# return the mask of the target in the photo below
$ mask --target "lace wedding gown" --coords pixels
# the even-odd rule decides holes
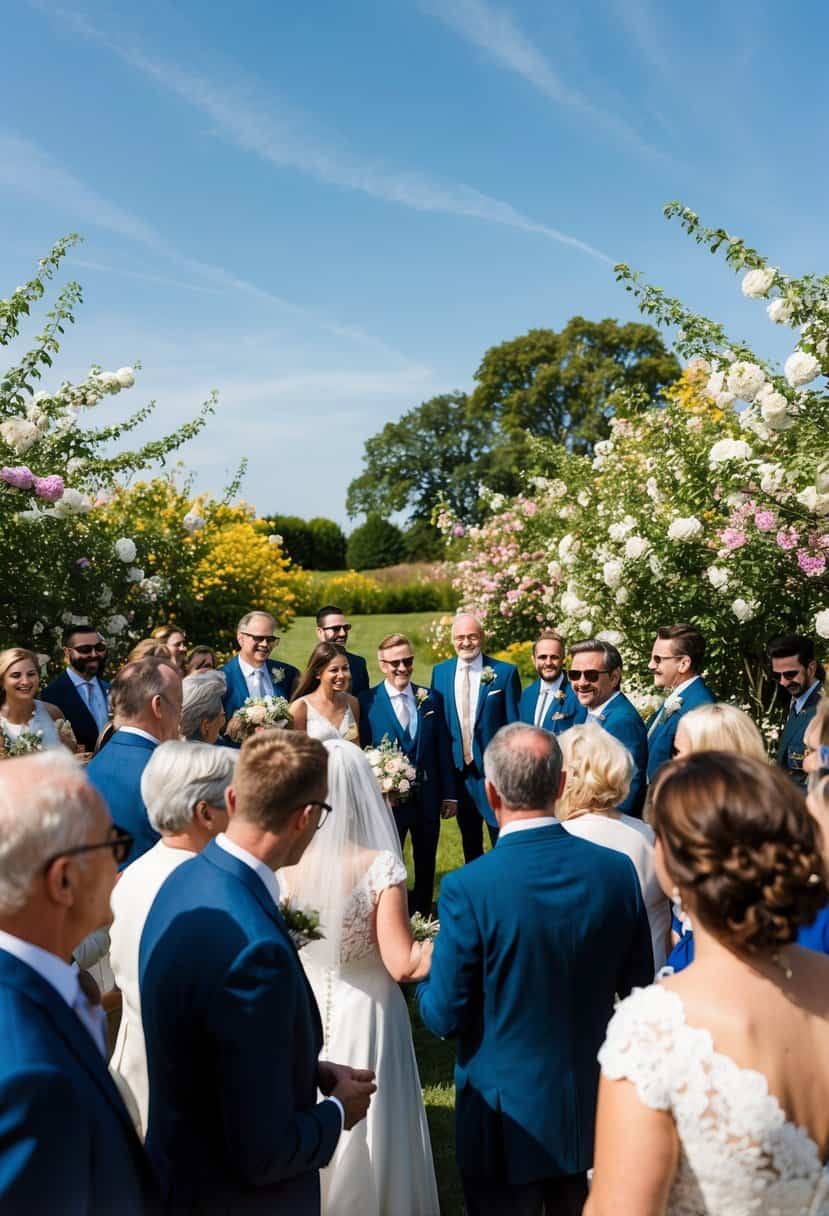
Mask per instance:
[[[303,698],[306,708],[306,728],[307,734],[322,741],[329,740],[344,739],[351,742],[357,741],[359,733],[351,708],[347,706],[342,720],[338,729],[325,715],[319,712],[307,699]]]
[[[323,1216],[440,1216],[430,1142],[406,1003],[401,990],[386,970],[379,955],[375,927],[377,901],[383,890],[406,880],[406,869],[393,853],[384,851],[376,854],[351,894],[343,917],[339,967],[322,969],[314,964],[308,947],[299,953],[320,1008],[324,1031],[323,1059],[375,1069],[377,1088],[366,1119],[341,1136],[333,1159],[321,1175]]]
[[[635,992],[620,1004],[611,1022],[599,1058],[603,1073],[611,1079],[625,1078],[635,1084],[640,1102],[651,1108],[672,1113],[680,1143],[679,1165],[666,1210],[673,1216],[829,1216],[829,1167],[821,1163],[818,1147],[805,1130],[788,1121],[777,1099],[769,1093],[766,1078],[759,1072],[737,1066],[733,1060],[715,1050],[709,1032],[686,1024],[682,1002],[677,994],[657,984]]]

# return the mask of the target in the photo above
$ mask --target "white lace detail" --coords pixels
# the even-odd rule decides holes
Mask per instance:
[[[829,1216],[829,1168],[821,1165],[817,1146],[805,1130],[788,1121],[776,1097],[769,1094],[767,1080],[761,1073],[738,1067],[732,1059],[715,1051],[709,1031],[687,1025],[679,996],[657,984],[637,991],[621,1003],[610,1023],[598,1058],[603,1072],[610,1079],[626,1078],[635,1084],[639,1100],[648,1107],[672,1112],[680,1142],[680,1161],[667,1208],[669,1216]]]
[[[341,738],[350,741],[356,741],[359,733],[350,705],[347,705],[342,719],[339,728],[312,705],[305,697],[306,711],[306,730],[309,735],[323,741],[331,739],[335,740]]]
[[[392,852],[383,851],[376,856],[355,888],[343,917],[340,955],[342,964],[354,962],[370,955],[376,948],[375,908],[382,890],[406,881],[407,875],[405,867]]]

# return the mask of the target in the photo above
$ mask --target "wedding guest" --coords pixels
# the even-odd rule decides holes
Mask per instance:
[[[58,725],[65,722],[63,714],[54,704],[36,698],[40,683],[40,677],[37,656],[30,650],[18,647],[13,647],[0,652],[0,756],[16,746],[20,747],[28,740],[35,744],[38,733],[41,741],[32,750],[66,747],[75,753],[76,745],[68,730],[61,734]]]
[[[167,646],[176,665],[181,675],[185,674],[184,670],[187,650],[186,635],[180,627],[173,624],[167,624],[155,628],[152,632],[152,637],[162,642]]]
[[[571,728],[562,735],[560,741],[567,778],[563,794],[556,807],[557,816],[570,834],[625,854],[629,857],[637,873],[650,927],[655,970],[663,966],[670,948],[671,915],[669,902],[659,883],[654,864],[654,831],[639,819],[621,812],[631,784],[633,764],[630,752],[606,730],[593,722]]]
[[[320,740],[342,738],[359,745],[360,708],[356,697],[348,691],[351,685],[348,657],[344,647],[334,643],[320,642],[314,649],[294,691],[290,706],[294,729],[305,732]]]
[[[112,892],[113,922],[110,931],[110,962],[116,983],[123,996],[123,1012],[110,1067],[123,1092],[128,1092],[141,1139],[146,1134],[149,1097],[146,1056],[141,1016],[141,999],[138,982],[139,944],[147,915],[159,889],[173,870],[196,854],[229,824],[224,795],[232,780],[238,753],[231,749],[173,740],[158,745],[141,776],[141,791],[152,828],[159,833],[161,840],[126,870]]]
[[[325,936],[302,947],[300,958],[321,1011],[325,1037],[323,1053],[375,1072],[378,1089],[365,1121],[340,1137],[334,1156],[322,1174],[323,1209],[328,1216],[392,1213],[396,1216],[439,1216],[439,1204],[420,1080],[412,1041],[411,1022],[399,982],[422,979],[429,971],[432,943],[412,941],[406,889],[406,873],[395,828],[365,754],[337,739],[327,741],[330,813],[297,865],[279,872],[278,878],[287,898],[300,907],[316,907]]]
[[[666,699],[648,724],[648,746],[647,779],[649,784],[653,781],[660,766],[671,758],[676,729],[683,715],[702,704],[713,703],[716,699],[706,685],[700,673],[704,662],[706,644],[702,633],[689,623],[658,628],[648,667],[653,675],[655,687],[667,691]]]
[[[805,754],[804,736],[822,698],[825,672],[817,660],[813,640],[801,635],[786,635],[772,640],[767,649],[773,676],[790,699],[788,714],[779,740],[776,762],[802,790],[806,788],[806,774],[803,763]]]
[[[519,720],[546,729],[557,735],[584,720],[585,714],[573,690],[567,673],[563,668],[566,651],[566,641],[557,631],[548,629],[543,631],[532,645],[532,662],[538,678],[526,687],[521,695],[519,703]]]
[[[632,761],[630,788],[626,798],[618,809],[624,814],[641,818],[646,795],[646,773],[648,757],[648,736],[644,722],[633,704],[621,690],[622,658],[618,648],[602,639],[589,639],[572,646],[569,677],[579,702],[586,711],[586,721],[597,725],[622,744],[630,754]]]
[[[595,1058],[613,1008],[614,998],[652,980],[653,963],[648,922],[635,870],[628,857],[571,836],[555,818],[555,806],[562,789],[561,752],[555,735],[519,722],[499,730],[485,755],[486,791],[501,831],[495,849],[442,879],[439,907],[440,931],[436,940],[429,979],[417,988],[421,1017],[433,1034],[458,1039],[456,1071],[456,1149],[468,1216],[511,1212],[540,1216],[543,1209],[564,1216],[580,1214],[587,1193],[586,1172],[591,1163],[598,1070]]]
[[[149,822],[140,789],[141,777],[152,753],[159,743],[178,737],[182,698],[181,680],[176,669],[169,662],[156,658],[148,658],[123,666],[113,682],[111,695],[118,708],[119,726],[103,749],[92,758],[87,769],[90,780],[103,797],[116,824],[132,836],[133,843],[124,864],[134,861],[158,842],[158,834]]]
[[[121,1216],[145,1216],[156,1211],[154,1180],[124,1105],[106,1068],[104,1027],[100,1008],[91,1004],[69,959],[77,945],[109,917],[109,897],[129,838],[116,833],[102,801],[78,765],[63,751],[53,751],[0,765],[0,1146],[0,1208],[5,1216],[33,1216],[40,1213],[117,1213]]]
[[[798,928],[809,923],[827,900],[826,870],[817,827],[800,794],[780,771],[759,760],[723,752],[706,752],[679,759],[661,769],[652,792],[657,864],[665,889],[677,888],[694,921],[698,952],[694,966],[682,974],[632,994],[616,1011],[599,1056],[602,1067],[594,1176],[586,1216],[634,1213],[639,1216],[731,1216],[752,1211],[823,1213],[827,1196],[824,1162],[829,1148],[829,958],[794,944]]]
[[[498,829],[495,816],[486,798],[483,767],[483,754],[499,728],[519,719],[520,678],[514,665],[494,659],[482,653],[483,631],[480,622],[471,614],[461,613],[452,622],[452,639],[457,657],[437,664],[432,671],[432,686],[442,696],[445,721],[451,737],[457,801],[457,819],[461,834],[465,862],[472,860],[483,853],[483,822],[487,823],[491,844],[496,842]]]
[[[402,848],[411,833],[414,870],[414,887],[410,902],[412,910],[427,916],[431,914],[437,850],[441,817],[453,816],[457,810],[450,742],[440,693],[414,683],[411,678],[414,661],[413,646],[404,634],[394,633],[381,640],[378,649],[378,664],[385,679],[359,697],[362,746],[379,745],[386,736],[397,744],[416,772],[414,786],[405,799],[392,801],[391,807]]]
[[[217,654],[212,647],[205,645],[197,645],[192,648],[188,654],[185,663],[185,675],[192,675],[205,670],[215,670],[219,666]]]
[[[94,751],[97,738],[109,720],[108,703],[109,683],[101,677],[107,653],[107,647],[98,630],[89,624],[68,626],[64,631],[62,641],[66,669],[43,690],[42,699],[58,708],[71,726],[80,749],[89,754]]]
[[[173,657],[171,649],[166,642],[151,637],[140,640],[131,650],[126,659],[126,663],[135,663],[147,658],[155,658],[162,659],[178,670],[178,666]]]
[[[297,864],[327,812],[327,754],[321,743],[296,731],[268,731],[247,740],[241,749],[233,783],[225,795],[230,824],[195,858],[176,869],[162,886],[148,914],[140,946],[139,979],[151,1098],[146,1146],[162,1186],[168,1210],[195,1213],[319,1213],[319,1171],[330,1161],[341,1134],[365,1116],[374,1087],[372,1073],[318,1060],[324,1039],[319,1013],[279,907],[280,893],[274,870]]]
[[[334,605],[325,605],[316,613],[316,632],[319,641],[338,644],[345,648],[352,625],[348,623],[342,610]],[[366,661],[363,657],[346,650],[351,676],[350,692],[356,697],[368,690],[370,683]]]
[[[207,669],[199,673],[187,676],[182,680],[182,695],[181,735],[186,740],[215,744],[225,726],[224,699],[227,690],[224,672]]]
[[[225,716],[228,722],[248,698],[261,698],[268,696],[290,697],[299,675],[298,670],[288,663],[278,664],[270,659],[271,652],[279,643],[276,619],[267,612],[254,610],[241,618],[237,627],[236,643],[240,652],[221,668],[227,682],[227,691],[224,701]],[[228,739],[231,746],[239,746]]]
[[[804,760],[804,768],[807,774],[806,806],[820,826],[824,857],[829,865],[829,699],[823,697],[820,702],[816,712],[805,732],[806,754]],[[800,945],[829,954],[829,904],[820,910],[813,924],[799,928],[797,940]]]

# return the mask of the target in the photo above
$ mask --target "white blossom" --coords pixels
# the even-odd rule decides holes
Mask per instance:
[[[84,469],[87,463],[85,459],[81,457],[71,457],[67,463],[66,468],[66,472],[69,477],[74,477]]]
[[[722,590],[728,587],[730,579],[729,573],[725,568],[714,565],[706,570],[705,574],[712,586],[716,590]]]
[[[282,546],[283,542],[283,537],[279,534],[274,533],[269,535],[267,539],[269,544],[273,546]]]
[[[723,410],[729,409],[737,398],[734,393],[728,391],[724,391],[716,395],[715,402],[716,406]]]
[[[622,541],[632,530],[635,525],[635,520],[629,516],[625,516],[622,521],[611,524],[608,530],[608,535],[611,540],[618,542]]]
[[[558,546],[558,555],[561,560],[565,561],[569,555],[579,549],[580,543],[573,534],[567,532],[560,540]]]
[[[815,617],[815,632],[821,637],[825,639],[829,639],[829,609],[824,609],[817,613]]]
[[[813,381],[820,373],[820,365],[817,359],[812,355],[800,350],[796,350],[787,359],[784,366],[784,371],[787,381],[794,387],[800,387]]]
[[[766,268],[749,270],[745,275],[742,281],[741,288],[743,295],[749,298],[764,298],[773,284],[777,273],[775,268]]]
[[[617,589],[614,597],[617,604],[622,605],[627,604],[629,597],[629,590],[623,586]]]
[[[97,375],[97,379],[102,386],[108,389],[114,389],[117,391],[121,386],[117,373],[107,372],[102,372]]]
[[[706,385],[706,391],[709,396],[714,399],[724,390],[725,384],[725,371],[719,370],[711,374]]]
[[[129,388],[133,386],[135,382],[134,370],[130,367],[124,367],[119,369],[114,373],[121,388]]]
[[[789,402],[783,394],[775,390],[773,384],[767,384],[757,396],[756,402],[759,406],[762,417],[766,424],[774,430],[784,430],[794,425],[794,420],[789,413]]]
[[[621,561],[615,560],[609,560],[604,563],[603,570],[603,578],[606,586],[612,589],[618,588],[621,582],[623,569]]]
[[[729,391],[742,400],[751,403],[766,381],[765,373],[757,364],[745,361],[738,361],[733,363],[728,372],[726,384]]]
[[[127,575],[128,581],[140,583],[144,578],[144,570],[134,566],[128,570]]]
[[[661,495],[656,479],[652,477],[647,479],[645,488],[647,495],[655,502],[659,502]]]
[[[674,541],[687,542],[696,540],[704,533],[704,527],[701,521],[695,516],[677,517],[670,522],[667,535],[669,539]]]
[[[810,486],[805,489],[796,495],[797,501],[809,511],[821,515],[829,513],[829,493],[819,493],[816,486]]]
[[[40,432],[35,424],[24,418],[14,417],[0,424],[0,436],[6,444],[19,454],[26,452],[40,437]]]
[[[625,554],[628,559],[632,560],[636,560],[642,557],[649,552],[651,546],[648,540],[638,535],[634,535],[627,539],[625,545]]]
[[[736,598],[731,605],[734,614],[740,622],[744,623],[753,619],[756,614],[757,606],[755,602],[746,600],[742,598]]]
[[[785,472],[782,466],[777,463],[762,462],[757,467],[757,471],[760,475],[760,487],[763,493],[774,496],[781,487],[785,478]]]
[[[104,608],[109,606],[113,597],[113,591],[109,586],[103,585],[100,590],[98,597],[98,604]]]
[[[194,512],[189,512],[182,518],[182,525],[188,533],[192,535],[196,531],[202,529],[205,525],[205,520]]]
[[[70,487],[66,487],[61,498],[52,509],[51,514],[59,518],[66,518],[76,515],[85,514],[92,510],[92,502],[88,495]]]
[[[586,508],[590,501],[590,494],[585,490],[581,490],[577,496],[577,502],[582,508]]]
[[[709,464],[714,465],[728,461],[749,460],[752,455],[751,449],[745,441],[736,439],[727,438],[715,442],[709,452]]]
[[[574,617],[584,612],[588,605],[574,592],[569,589],[562,594],[560,602],[562,611],[568,615]]]
[[[581,621],[579,625],[579,630],[584,637],[591,637],[593,630],[593,624],[592,620],[586,618]]]
[[[655,578],[661,578],[663,571],[662,563],[656,554],[651,554],[648,560],[648,564],[651,571]]]
[[[122,633],[129,623],[123,615],[118,614],[114,614],[107,621],[107,632],[116,636]]]
[[[617,630],[609,629],[598,632],[595,636],[597,640],[606,642],[611,645],[618,647],[625,641],[625,634]]]
[[[790,323],[793,314],[793,310],[790,304],[782,297],[778,297],[770,301],[767,307],[767,314],[769,318],[773,323],[782,325]]]
[[[116,541],[114,548],[117,556],[123,563],[133,563],[137,554],[137,549],[134,541],[129,538],[122,537]]]

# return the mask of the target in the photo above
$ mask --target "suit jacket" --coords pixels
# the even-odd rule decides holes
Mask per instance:
[[[224,673],[226,681],[226,691],[223,701],[224,712],[228,721],[250,696],[248,685],[240,666],[238,656],[234,656],[220,670]],[[276,695],[289,699],[292,691],[299,677],[299,670],[290,664],[277,662],[267,659],[266,663]],[[241,745],[226,736],[222,736],[222,744],[238,749]],[[280,682],[276,679],[278,671],[284,673]]]
[[[425,693],[426,697],[417,708],[418,726],[414,741],[401,726],[383,681],[360,696],[360,721],[361,745],[366,746],[379,744],[385,735],[398,744],[417,771],[417,786],[409,801],[415,800],[426,818],[439,818],[441,801],[455,798],[455,779],[451,756],[451,745],[444,715],[443,701],[439,693],[412,683],[414,694]]]
[[[597,715],[600,725],[630,752],[634,763],[629,794],[618,809],[623,813],[641,818],[646,792],[646,775],[648,759],[648,741],[647,730],[641,716],[627,697],[620,693],[605,706],[600,707]]]
[[[803,761],[805,754],[805,732],[816,713],[822,694],[822,689],[819,685],[807,699],[800,713],[790,712],[782,730],[777,750],[776,763],[785,770],[794,783],[805,790],[807,783],[807,775],[803,768]]]
[[[681,706],[667,717],[661,709],[648,730],[647,783],[652,783],[660,766],[672,758],[672,749],[679,720],[687,712],[702,705],[716,702],[716,698],[700,676],[681,695]]]
[[[565,675],[559,691],[564,694],[562,701],[550,697],[540,727],[557,736],[572,726],[584,723],[586,711],[579,701]],[[532,725],[534,722],[541,681],[539,677],[525,688],[520,698],[519,707],[519,720]]]
[[[34,969],[7,952],[0,949],[0,1210],[6,1216],[142,1216],[159,1210],[156,1186],[145,1155],[105,1062],[84,1025],[57,992]]]
[[[369,689],[370,683],[366,661],[362,656],[346,651],[351,673],[351,695],[358,697]]]
[[[40,695],[42,699],[58,707],[72,727],[76,738],[86,751],[92,752],[98,739],[99,728],[86,703],[70,678],[66,670],[51,682]],[[110,684],[99,677],[94,677],[106,701]]]
[[[441,931],[436,941],[430,976],[417,990],[422,1020],[435,1035],[456,1038],[456,1154],[461,1173],[518,1184],[580,1172],[591,1165],[599,1069],[597,1058],[615,998],[653,980],[650,930],[635,869],[627,856],[569,835],[555,820],[550,825],[503,835],[493,850],[442,879],[439,905]]]
[[[317,1061],[324,1039],[315,999],[281,915],[258,875],[212,841],[200,855],[178,867],[162,886],[150,910],[141,939],[139,963],[142,1017],[147,1051],[150,1096],[147,1147],[171,1212],[218,1215],[313,1216],[319,1212],[319,1170],[329,1162],[340,1136],[341,1120],[335,1103],[317,1101]]]
[[[91,759],[86,770],[89,780],[102,796],[107,805],[114,824],[133,835],[133,845],[122,869],[149,850],[161,838],[150,824],[141,794],[141,775],[158,743],[119,729],[113,735],[105,747]]]

